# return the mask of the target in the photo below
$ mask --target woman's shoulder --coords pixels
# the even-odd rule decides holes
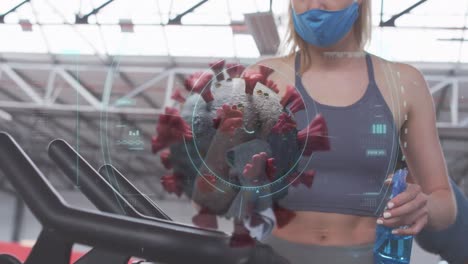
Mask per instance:
[[[428,86],[422,72],[414,66],[408,63],[387,60],[376,55],[371,55],[375,68],[381,71],[386,81],[390,83],[400,94],[404,93],[405,97],[410,104],[416,107],[421,104],[432,103],[432,97]]]
[[[420,70],[419,70],[414,66],[410,64],[396,61],[391,61],[376,55],[370,54],[374,63],[377,64],[377,67],[383,70],[387,75],[390,74],[392,75],[389,77],[395,77],[399,79],[402,83],[411,86],[411,84],[415,84],[415,82],[419,82],[424,81],[424,77]]]

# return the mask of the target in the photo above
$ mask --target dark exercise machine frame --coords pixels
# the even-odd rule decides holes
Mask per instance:
[[[251,248],[233,248],[229,246],[230,236],[222,232],[202,229],[191,226],[173,222],[155,204],[143,197],[128,200],[121,195],[96,171],[64,141],[54,141],[49,147],[49,154],[62,170],[75,173],[76,165],[80,166],[80,189],[102,212],[89,211],[70,207],[62,198],[14,139],[6,133],[0,132],[0,168],[43,227],[35,245],[24,264],[68,264],[73,244],[78,243],[95,247],[79,263],[110,263],[110,259],[121,262],[132,256],[164,263],[224,263],[228,264],[247,263],[286,263],[280,258],[276,257],[270,247],[260,244]],[[11,257],[5,256],[0,259],[0,264],[12,264]],[[118,179],[123,183],[123,175],[116,173]],[[142,214],[134,208],[145,211],[148,216]],[[109,170],[110,166],[105,166],[101,170]],[[119,186],[133,187],[123,184]]]

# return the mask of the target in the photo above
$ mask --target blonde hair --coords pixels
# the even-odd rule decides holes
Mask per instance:
[[[308,44],[301,38],[295,30],[292,15],[293,10],[290,2],[289,7],[289,20],[287,29],[286,33],[286,37],[281,49],[280,48],[280,52],[287,57],[294,56],[297,50],[301,51],[303,56],[301,56],[301,68],[300,70],[301,74],[309,67],[311,62],[310,55],[306,48]],[[372,21],[371,20],[371,0],[363,0],[359,7],[359,15],[353,27],[355,37],[358,43],[360,48],[363,49],[371,38]]]

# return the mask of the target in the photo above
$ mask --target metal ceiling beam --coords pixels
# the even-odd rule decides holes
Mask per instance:
[[[54,85],[56,77],[57,74],[55,69],[53,69],[49,74],[47,83],[46,92],[44,98],[45,103],[54,103],[59,94],[57,92],[59,88]]]
[[[184,12],[178,15],[174,18],[169,20],[168,23],[170,25],[180,25],[181,23],[181,19],[186,15],[192,12],[199,7],[209,1],[210,0],[203,0],[201,1],[195,5],[188,9]]]
[[[7,89],[3,88],[2,91],[13,100],[11,101],[2,101],[0,104],[7,109],[20,109],[43,110],[69,111],[86,113],[104,111],[109,113],[124,114],[132,114],[155,115],[159,114],[160,112],[154,105],[154,104],[147,108],[125,107],[117,107],[113,106],[107,107],[103,107],[100,100],[99,100],[84,86],[73,76],[64,69],[57,66],[56,68],[52,68],[55,74],[49,76],[45,97],[48,99],[47,103],[32,89],[30,85],[9,66],[5,64],[0,65],[10,77],[16,83],[21,86],[24,90],[29,91],[32,98],[36,98],[33,103],[25,102],[20,98],[9,93]],[[67,104],[58,102],[56,104],[54,98],[57,94],[57,90],[54,95],[55,88],[52,81],[56,78],[50,78],[57,74],[60,76],[88,102],[92,106],[80,106],[79,108],[74,104]],[[156,84],[156,83],[163,78],[157,78],[144,85],[148,87]],[[109,85],[106,89],[110,89]]]
[[[10,91],[4,87],[0,86],[0,93],[10,98],[12,101],[21,102],[23,101],[22,98],[21,98],[14,94]]]
[[[164,72],[164,68],[160,67],[143,67],[125,66],[116,68],[111,65],[96,66],[76,65],[62,65],[26,63],[0,63],[0,70],[4,68],[6,72],[14,82],[24,90],[28,92],[30,97],[36,98],[35,103],[40,104],[48,104],[46,108],[59,109],[63,108],[56,105],[53,105],[60,89],[53,85],[58,75],[66,82],[93,107],[100,111],[104,107],[99,97],[89,88],[84,84],[82,79],[70,73],[70,70],[79,71],[96,71],[101,74],[113,71],[112,76],[107,76],[107,83],[110,77],[120,76],[120,79],[131,89],[130,93],[135,91],[135,85],[127,75],[127,73],[153,73]],[[35,92],[32,88],[25,76],[22,76],[14,70],[43,71],[49,71],[46,87],[40,88],[45,91],[45,95],[43,99],[38,95],[34,96]],[[156,109],[161,107],[147,96],[146,94],[139,92],[139,96],[148,104],[148,108],[154,108]],[[159,81],[163,81],[165,79],[160,77],[151,80],[143,86],[137,87],[137,91],[141,91],[147,87],[149,88],[154,85]],[[110,84],[104,94],[109,100],[112,87]],[[200,70],[200,69],[190,69],[189,72]],[[85,107],[83,111],[88,112],[89,109]],[[108,111],[117,112],[112,108]],[[189,69],[179,69],[186,72]],[[145,111],[147,112],[154,113],[154,111]],[[121,111],[124,113],[127,111]]]
[[[7,15],[15,11],[23,5],[29,2],[30,2],[30,0],[26,0],[22,2],[17,5],[8,11],[0,15],[0,23],[4,23],[4,20]]]
[[[167,78],[168,78],[173,74],[187,74],[185,75],[191,74],[198,71],[202,71],[204,69],[198,68],[171,68],[173,69],[168,69],[153,78],[142,84],[123,96],[119,99],[129,99],[133,98],[138,95],[139,95],[156,84]],[[166,105],[166,103],[163,104]]]
[[[409,13],[411,11],[420,5],[427,1],[428,0],[420,0],[420,1],[416,3],[408,8],[397,14],[392,16],[390,19],[384,22],[381,19],[380,26],[381,27],[395,27],[395,21],[402,16]]]
[[[148,89],[152,87],[166,78],[172,73],[172,69],[161,73],[156,76],[148,81],[135,88],[131,91],[120,98],[121,99],[129,99],[133,98]]]
[[[67,112],[94,113],[98,114],[102,111],[112,114],[131,115],[151,116],[160,114],[163,109],[154,106],[144,107],[124,107],[114,104],[106,108],[101,106],[101,98],[98,99],[82,82],[81,78],[74,76],[60,65],[47,65],[43,64],[37,65],[33,63],[15,63],[11,65],[4,63],[0,65],[3,68],[11,69],[10,74],[11,75],[16,73],[17,81],[22,79],[25,85],[32,82],[14,70],[21,69],[27,69],[29,73],[37,66],[37,71],[43,71],[48,68],[51,71],[56,71],[60,77],[66,76],[65,80],[81,95],[88,99],[91,106],[83,106],[77,107],[76,104],[55,102],[53,99],[60,90],[54,91],[53,73],[50,73],[47,86],[43,88],[45,91],[45,97],[49,98],[48,102],[43,104],[39,103],[42,98],[36,102],[31,103],[25,102],[18,98],[0,102],[0,106],[8,110],[22,109],[45,110]],[[122,97],[129,99],[138,96],[140,99],[147,95],[146,91],[167,80],[168,85],[165,90],[165,99],[164,106],[171,105],[170,95],[174,85],[174,81],[169,77],[175,74],[177,77],[198,71],[208,69],[201,66],[197,68],[182,68],[180,67],[169,69],[155,76],[139,86],[134,88]],[[457,82],[465,84],[468,83],[468,78],[463,76],[443,75],[425,75],[426,79],[437,83],[429,88],[431,93],[435,93]],[[464,111],[463,105],[452,104],[451,115],[455,121],[458,112]],[[463,124],[457,124],[445,123],[438,121],[438,127],[459,127]],[[138,67],[133,69],[137,73],[146,67]],[[105,69],[109,70],[111,66],[103,66],[98,69]],[[129,78],[128,78],[129,85],[134,85]],[[163,90],[164,85],[161,85],[161,93]],[[2,88],[7,91],[11,88]],[[98,72],[102,74],[106,73],[102,71]],[[111,89],[109,84],[107,90]],[[456,96],[451,99],[455,100]],[[119,73],[116,70],[115,74]]]
[[[92,106],[98,110],[102,109],[102,104],[100,100],[96,99],[96,97],[86,88],[74,77],[67,71],[66,71],[62,68],[57,68],[57,74],[58,74],[74,89]]]
[[[38,104],[43,104],[43,100],[42,99],[31,86],[31,85],[24,80],[19,74],[8,65],[3,63],[0,67],[0,68],[13,82],[17,84],[20,89],[27,95],[31,98],[32,101]]]
[[[457,126],[459,126],[459,85],[458,81],[453,81],[451,90],[451,102],[450,106],[451,120],[452,125]]]
[[[51,71],[58,67],[62,68],[68,71],[69,70],[81,72],[82,71],[86,71],[107,72],[110,66],[106,65],[98,65],[76,64],[62,63],[58,64],[46,63],[28,63],[8,62],[7,65],[14,69],[23,70],[38,70]],[[119,65],[118,68],[119,72],[127,72],[156,73],[164,71],[166,69],[163,67],[141,66],[123,66]],[[80,56],[86,56],[85,54]],[[1,63],[2,66],[5,63]]]
[[[452,79],[448,78],[445,78],[435,85],[430,87],[430,91],[432,95],[440,90],[445,88],[453,84],[453,83]]]
[[[66,72],[71,70],[76,71],[88,71],[109,72],[112,68],[114,72],[114,76],[119,75],[122,80],[133,90],[134,84],[127,75],[126,72],[156,73],[165,70],[161,67],[145,67],[123,66],[116,68],[109,66],[76,65],[60,64],[61,65],[49,64],[39,64],[16,63],[1,64],[2,68],[5,65],[11,69],[32,70],[43,70],[50,71],[45,94],[44,103],[54,103],[53,97],[53,91],[57,88],[52,85],[56,79],[57,69],[62,69]],[[142,98],[150,107],[158,108],[160,107],[146,95],[142,94]],[[27,85],[29,81],[18,75]],[[91,91],[80,82],[77,83],[89,91]],[[77,78],[69,74],[72,77],[76,80]]]
[[[175,84],[175,77],[176,73],[172,71],[168,78],[167,85],[165,93],[164,108],[172,106],[174,104],[174,100],[171,98],[172,96]]]
[[[107,73],[106,78],[104,85],[104,89],[102,95],[101,102],[102,100],[102,105],[103,107],[107,107],[109,104],[110,99],[115,76],[116,74],[115,68],[114,67],[110,67]]]
[[[8,109],[12,109],[41,110],[45,110],[65,112],[86,113],[98,113],[102,111],[105,112],[114,114],[145,115],[158,115],[162,113],[162,109],[145,108],[115,107],[111,106],[107,108],[102,109],[98,109],[92,106],[83,106],[69,105],[55,104],[41,105],[33,103],[21,102],[0,101],[0,108]]]
[[[444,87],[441,93],[441,95],[437,102],[436,103],[436,118],[438,119],[440,118],[440,114],[441,112],[442,106],[445,100],[447,95],[448,87],[450,85],[446,84],[448,85]]]
[[[466,118],[460,121],[460,126],[464,127],[468,127],[468,118]]]
[[[437,104],[436,110],[437,124],[437,128],[465,128],[468,124],[468,118],[461,121],[459,119],[461,110],[459,102],[460,88],[460,82],[461,82],[458,78],[450,76],[441,76],[438,83],[429,88],[431,95],[443,89],[440,99],[441,99]],[[451,90],[450,109],[450,123],[442,122],[439,118],[442,105],[448,91]],[[436,78],[432,81],[437,80]]]
[[[120,67],[119,70],[119,74],[122,80],[132,89],[136,86],[130,79],[127,75],[127,74],[121,71],[120,72]],[[142,99],[151,107],[156,108],[160,108],[160,106],[153,101],[150,97],[145,94],[142,94]]]
[[[103,8],[114,1],[115,0],[110,0],[104,3],[100,6],[94,9],[89,13],[83,16],[76,14],[75,19],[75,23],[80,24],[88,24],[88,19],[91,15],[95,15]]]

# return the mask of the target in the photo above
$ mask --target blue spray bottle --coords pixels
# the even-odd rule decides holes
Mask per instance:
[[[374,264],[408,264],[410,261],[412,246],[413,236],[407,236],[395,235],[391,233],[392,228],[381,225],[377,225],[376,232],[376,241],[374,247]],[[408,172],[407,169],[400,169],[394,173],[392,182],[393,184],[391,198],[395,197],[406,189],[406,177]]]

